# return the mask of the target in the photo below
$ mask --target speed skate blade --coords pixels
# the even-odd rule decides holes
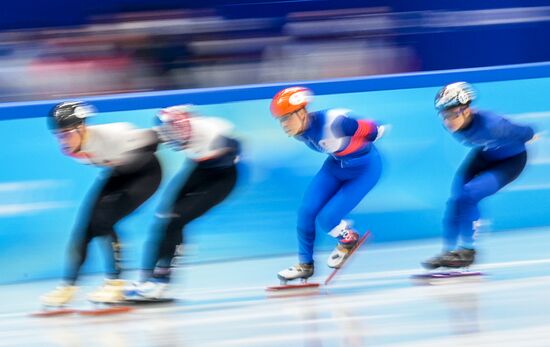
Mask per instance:
[[[47,309],[37,312],[31,313],[31,316],[36,317],[53,317],[58,316],[69,315],[77,312],[78,311],[74,309],[64,308],[53,308],[51,309]]]
[[[133,311],[133,308],[126,306],[112,306],[110,307],[91,309],[77,310],[76,312],[81,315],[86,316],[96,316],[109,315],[114,314],[125,313]]]
[[[291,284],[275,286],[271,286],[266,288],[266,291],[272,292],[283,291],[295,290],[313,288],[317,288],[321,285],[318,283],[302,283],[300,284]]]
[[[446,272],[437,272],[421,274],[413,275],[411,276],[411,280],[415,283],[419,285],[441,285],[457,283],[476,282],[480,281],[484,275],[483,273],[475,271],[448,271]]]
[[[482,276],[483,273],[476,271],[447,271],[443,272],[435,272],[431,273],[421,274],[412,275],[411,278],[416,279],[437,279],[456,278],[465,277],[478,276]]]
[[[130,299],[124,299],[123,303],[131,305],[150,305],[159,304],[172,303],[176,301],[174,298],[132,298]]]
[[[357,244],[353,247],[345,261],[337,268],[335,268],[327,278],[324,283],[324,285],[328,285],[333,279],[340,270],[349,262],[351,258],[354,254],[364,243],[370,235],[370,231],[366,231],[364,235],[358,240]]]

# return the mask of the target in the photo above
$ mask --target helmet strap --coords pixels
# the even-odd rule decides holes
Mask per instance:
[[[83,123],[82,123],[75,128],[75,130],[78,134],[80,138],[80,143],[77,149],[75,149],[74,153],[77,153],[81,151],[82,147],[84,144],[88,139],[88,133]]]
[[[299,112],[303,110],[304,117],[300,119],[301,125],[301,130],[299,134],[300,134],[306,131],[309,126],[309,119],[308,114],[305,108],[303,108],[295,112]],[[299,115],[298,115],[299,117],[301,116]]]

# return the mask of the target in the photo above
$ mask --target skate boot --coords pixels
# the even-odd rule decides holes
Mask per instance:
[[[78,287],[71,285],[63,285],[58,287],[54,290],[41,296],[40,300],[44,306],[59,307],[65,305],[70,301],[71,301],[77,291]]]
[[[428,270],[433,270],[443,266],[442,263],[444,259],[450,257],[450,251],[447,251],[426,260],[421,263],[422,267],[423,267]]]
[[[156,281],[153,279],[147,281],[136,284],[134,288],[134,299],[140,299],[157,300],[165,298],[165,293],[168,286],[168,282]]]
[[[340,239],[338,244],[328,257],[327,264],[330,268],[340,268],[347,258],[348,258],[359,239],[358,233],[352,230],[345,230],[342,234],[342,238]]]
[[[451,252],[450,252],[448,256],[444,258],[442,262],[442,266],[452,268],[461,268],[468,267],[474,263],[475,259],[476,251],[473,249],[460,248]]]
[[[88,300],[95,303],[116,303],[124,300],[124,295],[125,281],[118,279],[106,279],[103,285],[95,291],[88,295]]]
[[[457,250],[445,252],[437,256],[431,258],[421,263],[423,267],[429,270],[436,269],[440,267],[457,268],[468,267],[474,262],[475,258],[475,250],[471,249],[460,248]]]
[[[296,265],[295,265],[281,271],[277,275],[281,282],[281,284],[286,284],[288,281],[298,279],[298,278],[302,280],[302,282],[306,282],[308,278],[314,274],[314,265],[312,264],[301,263]]]

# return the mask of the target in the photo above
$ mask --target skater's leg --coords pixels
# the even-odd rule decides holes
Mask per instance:
[[[381,172],[381,162],[377,153],[372,153],[368,164],[364,168],[360,168],[359,173],[348,170],[340,174],[353,177],[345,181],[341,188],[327,203],[318,215],[317,222],[321,229],[339,240],[338,244],[334,250],[330,255],[327,263],[329,267],[336,268],[340,267],[350,254],[350,252],[359,240],[359,235],[356,231],[352,230],[348,222],[343,220],[361,201],[376,184],[380,178]]]
[[[80,269],[87,257],[89,243],[90,243],[94,236],[91,233],[91,231],[88,227],[83,235],[75,235],[70,242],[68,247],[67,254],[67,262],[65,272],[63,278],[65,284],[70,285],[75,285],[78,278]]]
[[[90,214],[86,216],[83,234],[76,233],[69,250],[69,264],[64,278],[68,281],[74,283],[78,277],[78,273],[87,256],[87,248],[91,240],[96,237],[103,237],[106,261],[106,275],[110,278],[118,278],[120,271],[120,244],[114,228],[115,224],[141,206],[156,190],[160,184],[161,176],[160,165],[155,158],[138,172],[130,174],[109,176],[94,202]]]
[[[298,211],[297,226],[298,250],[298,257],[299,264],[284,269],[278,273],[278,278],[283,282],[300,278],[306,279],[312,276],[314,272],[314,262],[313,257],[315,234],[315,221],[318,214],[325,204],[338,190],[343,183],[331,173],[331,164],[329,158],[314,177],[308,186],[302,200],[301,205]]]
[[[196,169],[190,176],[188,180],[181,190],[177,197],[170,213],[166,214],[166,222],[165,226],[161,231],[161,239],[156,249],[157,259],[155,273],[168,278],[169,273],[168,270],[172,263],[175,254],[176,248],[182,241],[182,232],[185,225],[204,214],[213,207],[220,203],[228,196],[235,186],[237,177],[237,172],[234,165],[228,168],[212,169]]]
[[[63,284],[52,291],[47,293],[41,297],[41,302],[47,306],[61,306],[67,304],[73,297],[77,289],[75,285],[78,278],[80,269],[87,257],[88,247],[92,239],[96,236],[90,226],[91,215],[101,199],[104,188],[98,195],[93,192],[93,199],[88,199],[93,201],[91,213],[87,210],[81,211],[80,224],[74,231],[68,246],[67,253],[66,265],[63,278]],[[99,179],[96,185],[104,186],[105,180]],[[87,208],[87,204],[83,204],[83,208]]]
[[[103,244],[102,247],[106,253],[104,255],[106,263],[105,265],[106,271],[106,278],[115,279],[119,278],[120,274],[122,270],[122,254],[121,245],[119,241],[118,236],[115,231],[110,234],[100,238],[100,240]]]
[[[113,177],[108,184],[110,192],[103,198],[93,211],[90,227],[94,235],[101,237],[105,249],[106,273],[108,278],[118,278],[121,270],[120,253],[120,244],[115,229],[115,225],[124,218],[131,214],[153,195],[160,185],[161,179],[161,168],[155,156],[150,164],[141,170],[132,174],[122,175]]]
[[[100,192],[98,193],[93,189],[89,205],[84,205],[84,212],[80,217],[79,225],[73,234],[67,253],[67,263],[64,276],[65,285],[42,297],[42,301],[46,304],[63,304],[69,301],[74,294],[76,282],[81,268],[87,257],[89,244],[94,237],[103,237],[106,244],[105,249],[106,253],[107,277],[118,278],[120,271],[120,246],[114,227],[118,221],[132,212],[153,194],[160,184],[161,175],[160,166],[157,159],[154,157],[143,166],[139,172],[123,175],[110,173],[104,178],[98,179],[96,186]]]
[[[317,217],[317,223],[321,230],[330,234],[334,237],[342,238],[341,232],[346,229],[342,221],[363,199],[377,183],[380,179],[382,166],[380,158],[377,152],[374,152],[369,155],[369,162],[364,167],[358,168],[352,168],[344,172],[339,174],[342,178],[346,179],[339,189],[324,206]]]
[[[464,186],[457,196],[459,210],[458,214],[460,223],[461,247],[468,249],[474,249],[474,221],[478,220],[480,216],[478,205],[479,202],[486,197],[492,195],[517,178],[524,168],[526,164],[526,153],[524,152],[516,156],[499,161],[467,183]]]
[[[462,240],[461,246],[470,249],[474,247],[474,227],[473,222],[479,219],[480,215],[478,204],[482,199],[493,194],[518,177],[525,166],[526,160],[526,152],[522,153],[510,158],[496,162],[489,161],[483,158],[479,151],[473,153],[459,172],[453,184],[452,196],[449,200],[444,221],[445,233],[445,251],[450,251],[456,248],[459,234]]]
[[[74,285],[79,277],[79,272],[81,267],[87,258],[89,245],[92,239],[100,235],[94,232],[93,224],[101,204],[110,196],[111,192],[115,190],[115,179],[110,175],[99,178],[89,194],[87,201],[83,204],[79,219],[68,246],[67,255],[67,262],[63,279],[68,285]]]
[[[443,253],[450,252],[456,248],[461,228],[461,223],[459,206],[459,202],[457,196],[461,195],[465,184],[471,180],[484,170],[488,168],[490,163],[486,160],[483,157],[480,149],[475,149],[470,152],[457,171],[453,180],[451,188],[451,196],[447,202],[447,204],[443,220]]]
[[[303,197],[301,205],[298,211],[297,225],[297,229],[299,256],[299,263],[304,264],[313,264],[313,252],[315,236],[315,221],[319,212],[323,207],[341,187],[342,182],[331,173],[330,165],[330,159],[328,159],[318,173],[314,177],[310,183]]]

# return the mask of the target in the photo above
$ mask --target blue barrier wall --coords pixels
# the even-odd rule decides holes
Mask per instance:
[[[502,113],[517,121],[534,125],[539,132],[547,129],[550,113],[546,91],[550,86],[550,64],[538,64],[525,66],[336,81],[326,81],[307,84],[318,94],[311,108],[349,107],[359,114],[390,125],[390,129],[378,145],[384,159],[384,174],[379,184],[351,215],[358,229],[371,229],[377,242],[433,237],[440,235],[440,221],[454,171],[467,151],[444,130],[433,109],[433,97],[441,84],[464,79],[475,82],[481,96],[478,106]],[[234,122],[245,145],[239,185],[229,200],[189,226],[186,232],[188,261],[208,261],[289,253],[295,252],[295,212],[307,184],[323,162],[324,156],[309,150],[302,144],[286,136],[269,114],[270,96],[282,86],[256,86],[258,87],[128,95],[90,99],[102,112],[91,123],[129,121],[141,127],[150,127],[154,112],[160,107],[177,103],[194,102],[202,114],[224,117]],[[80,164],[62,155],[55,140],[47,130],[44,115],[53,102],[37,102],[26,104],[0,104],[0,133],[3,145],[0,178],[0,259],[3,271],[0,282],[60,276],[67,243],[81,204],[100,170]],[[550,217],[543,202],[550,198],[548,139],[544,137],[530,147],[531,154],[527,171],[504,191],[483,203],[483,210],[492,223],[492,230],[516,229],[550,224]],[[168,183],[177,172],[182,172],[176,179],[184,179],[189,165],[180,154],[163,148],[160,153],[165,171],[165,182],[160,193],[136,213],[117,226],[125,247],[126,267],[138,267],[145,238],[152,232],[153,216],[161,194],[170,190]],[[95,244],[85,271],[97,271],[103,267]],[[317,239],[319,249],[331,249],[334,240],[320,234]]]

